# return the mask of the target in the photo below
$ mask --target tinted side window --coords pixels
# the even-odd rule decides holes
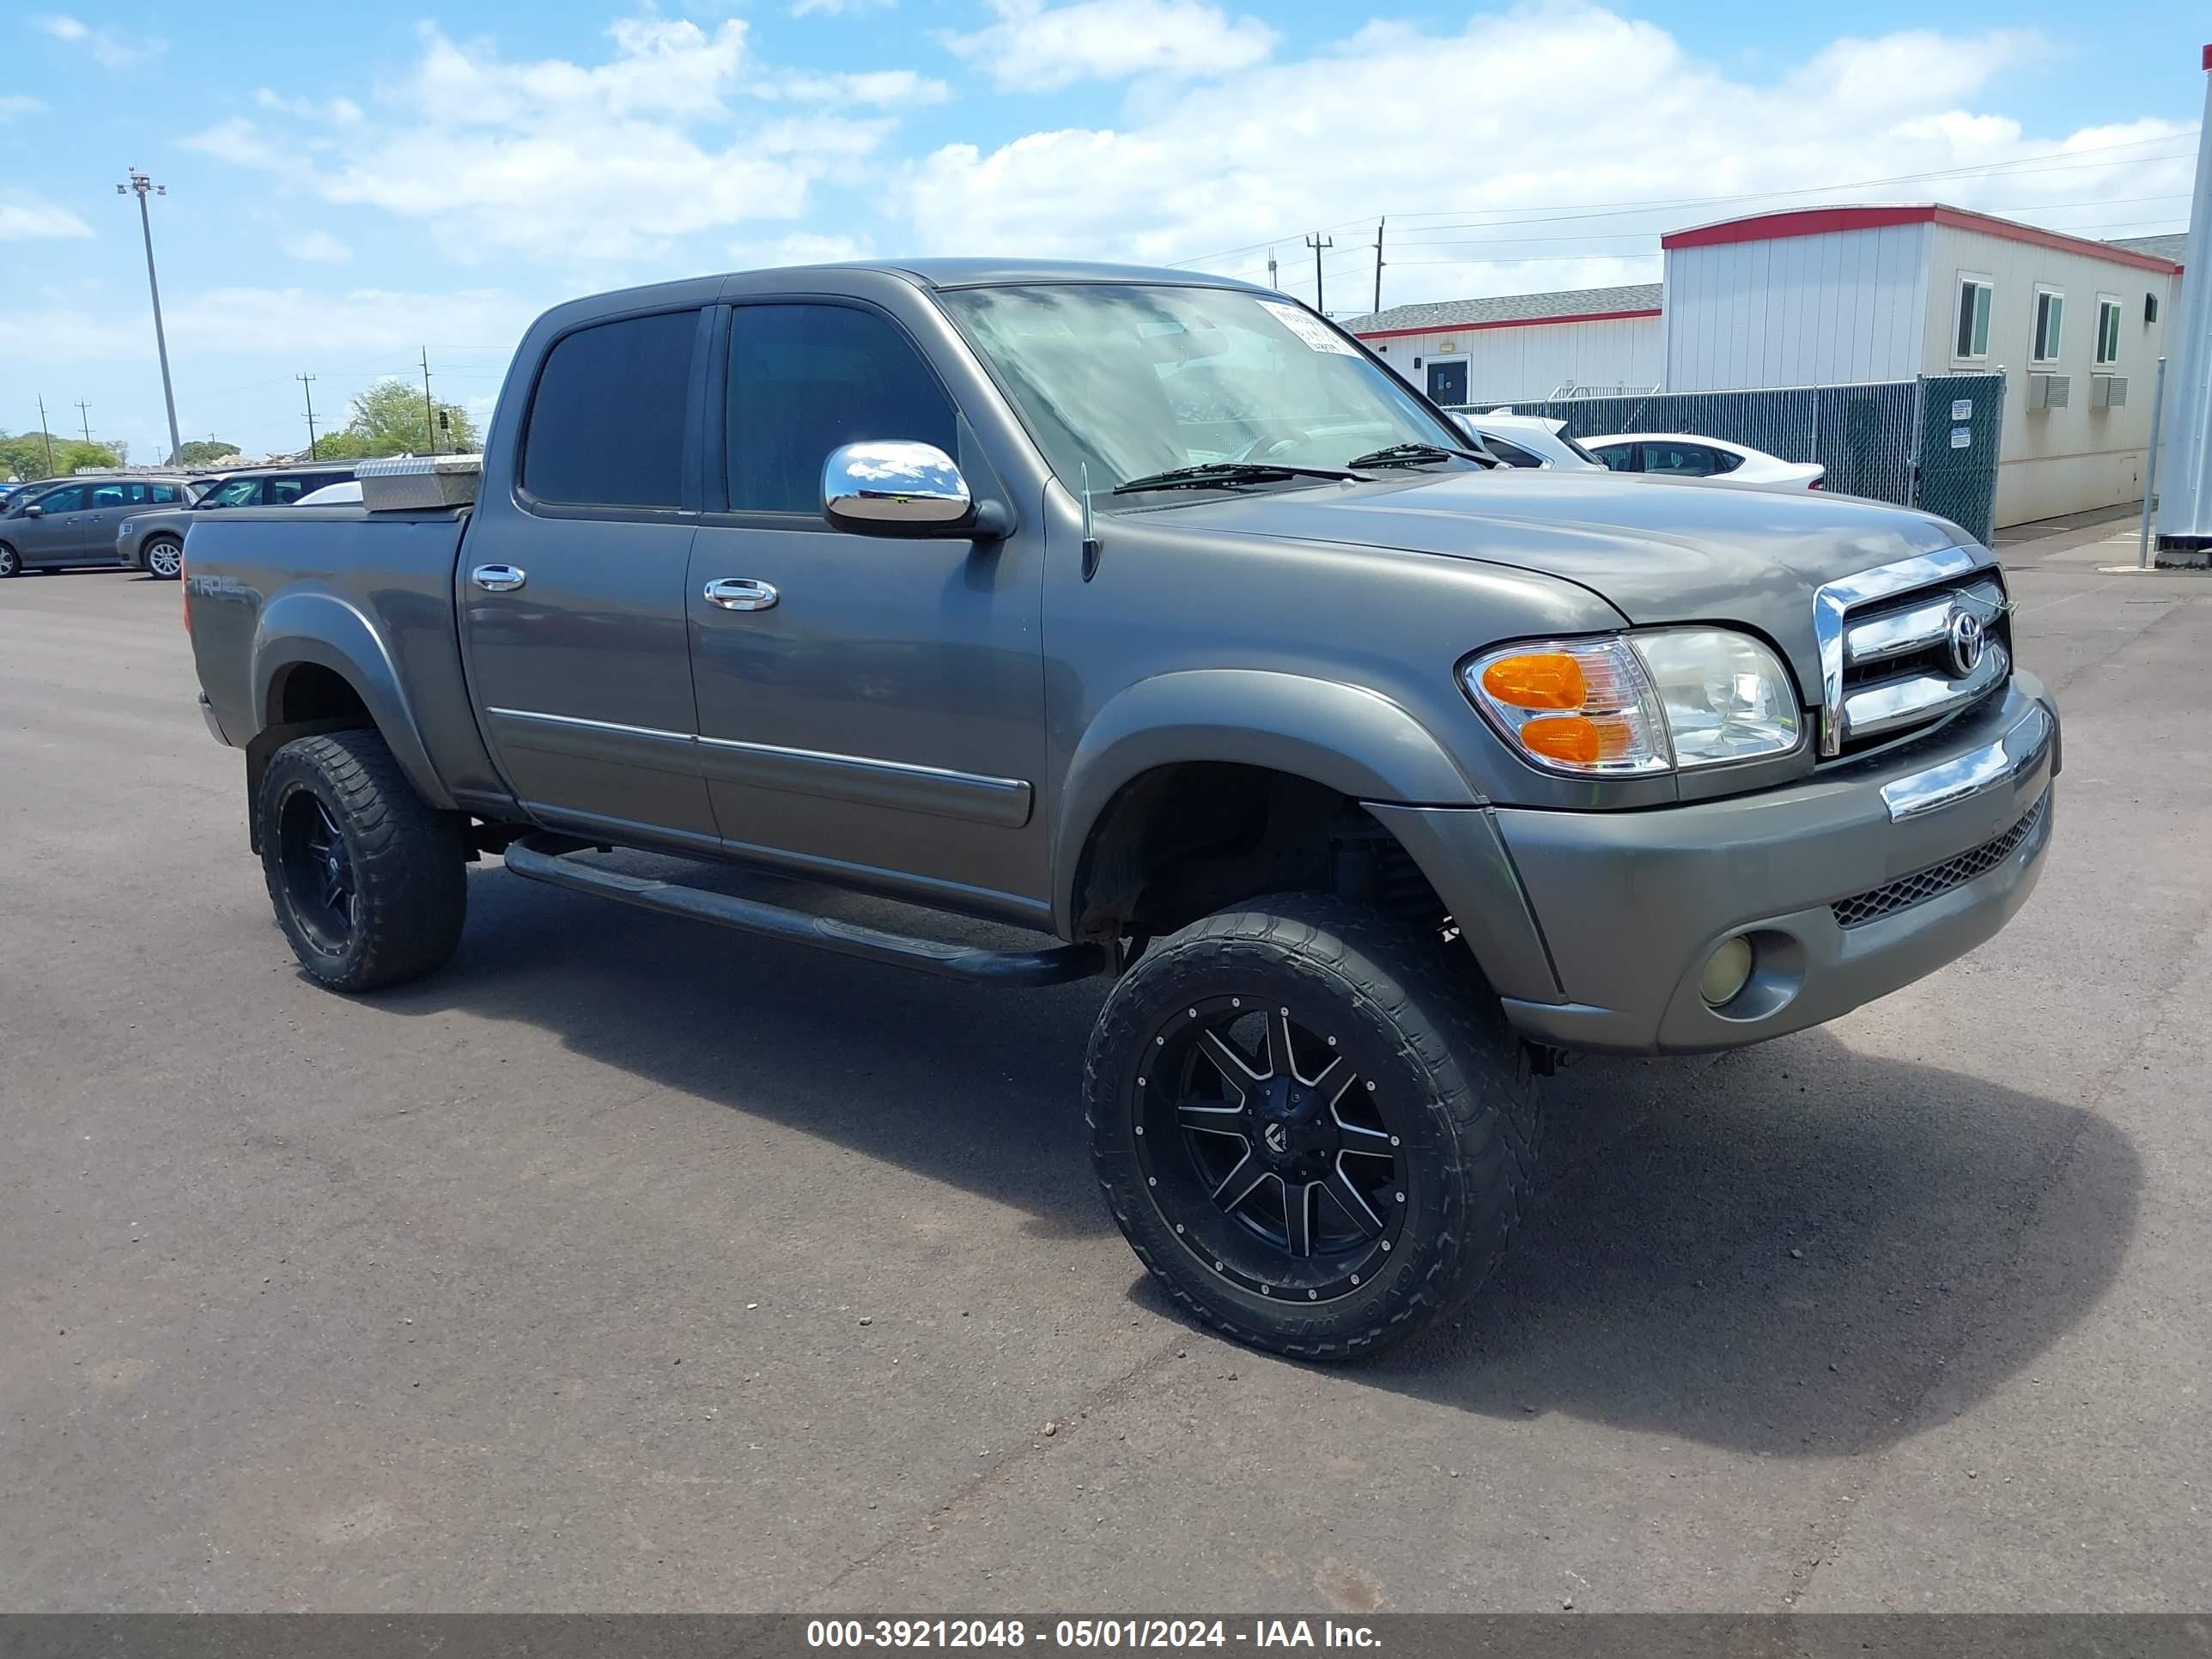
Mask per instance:
[[[1644,470],[1648,473],[1682,477],[1708,477],[1714,470],[1711,451],[1703,446],[1671,443],[1646,443],[1642,446],[1644,452]]]
[[[1483,442],[1492,453],[1509,465],[1516,468],[1540,468],[1543,463],[1537,456],[1528,451],[1494,435],[1483,434]]]
[[[821,511],[821,475],[830,452],[846,443],[877,440],[924,441],[957,457],[957,421],[953,404],[918,351],[896,326],[878,313],[848,307],[801,304],[741,306],[733,312],[729,383],[728,466],[730,506],[734,510],[816,514]]]
[[[260,504],[262,480],[258,477],[229,479],[219,484],[204,497],[200,505],[210,507],[225,507]]]
[[[93,490],[90,506],[95,509],[118,507],[125,504],[126,497],[125,487],[120,483],[97,485]]]
[[[271,477],[268,482],[267,504],[275,505],[289,504],[298,500],[307,489],[305,482],[298,477]]]
[[[82,507],[85,491],[82,485],[71,485],[52,492],[40,498],[37,502],[46,514],[77,511]]]
[[[1635,471],[1636,446],[1628,444],[1615,444],[1596,447],[1593,453],[1609,469],[1618,472]]]
[[[177,504],[180,499],[180,494],[178,485],[157,483],[150,486],[150,500],[156,504]]]
[[[1712,473],[1716,476],[1733,471],[1743,465],[1745,458],[1728,451],[1715,448],[1710,451]]]
[[[629,319],[586,328],[559,339],[549,354],[534,393],[525,431],[522,487],[540,501],[562,504],[660,507],[680,507],[692,350],[699,319],[696,310]]]

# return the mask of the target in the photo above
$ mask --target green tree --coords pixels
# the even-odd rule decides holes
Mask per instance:
[[[92,443],[54,434],[51,441],[51,465],[49,459],[48,437],[35,430],[11,436],[0,432],[0,474],[20,479],[68,475],[83,467],[112,467],[124,464],[128,447],[119,443]]]
[[[433,453],[471,453],[480,448],[480,434],[461,406],[441,401],[436,407],[447,422],[438,428],[434,445],[422,392],[404,379],[389,378],[379,380],[353,398],[346,426],[319,439],[316,448],[320,458],[332,459]]]
[[[212,465],[227,457],[235,459],[241,453],[237,444],[211,437],[205,440],[187,441],[182,444],[178,453],[177,462],[179,465],[196,466]]]

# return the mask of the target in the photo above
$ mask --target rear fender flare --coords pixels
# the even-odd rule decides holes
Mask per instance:
[[[296,590],[273,599],[261,613],[253,647],[252,696],[261,732],[277,724],[276,690],[282,676],[297,665],[314,664],[340,675],[358,694],[376,727],[417,793],[434,808],[450,811],[456,806],[433,765],[388,646],[370,620],[349,603],[330,592]]]

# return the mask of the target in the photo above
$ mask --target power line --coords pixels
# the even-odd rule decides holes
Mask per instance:
[[[1872,179],[1723,195],[1559,204],[1564,211],[1516,220],[1462,221],[1464,228],[1477,228],[1485,223],[1508,224],[1550,222],[1577,217],[1613,216],[1622,212],[1656,210],[1782,198],[1971,175],[2012,175],[2127,165],[2130,161],[2076,161],[2077,157],[2142,149],[2154,144],[2194,142],[2194,131],[2117,144],[2020,158],[2011,161],[1983,163]],[[1267,245],[1263,240],[1172,262],[1179,267],[1259,250]],[[1513,209],[1394,210],[1389,215],[1405,220],[1436,219],[1454,212],[1510,212]],[[2185,151],[2171,155],[2131,158],[2136,161],[2185,159]],[[1350,221],[1322,228],[1326,231],[1345,228],[1364,221]],[[1455,225],[1427,225],[1417,228],[1462,228]]]

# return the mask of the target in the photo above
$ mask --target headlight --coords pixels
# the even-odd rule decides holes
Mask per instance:
[[[1720,629],[1668,629],[1600,639],[1521,644],[1484,654],[1463,667],[1462,680],[1480,709],[1525,757],[1546,769],[1589,777],[1642,775],[1786,753],[1799,742],[1799,710],[1790,675],[1771,650],[1753,638]]]

